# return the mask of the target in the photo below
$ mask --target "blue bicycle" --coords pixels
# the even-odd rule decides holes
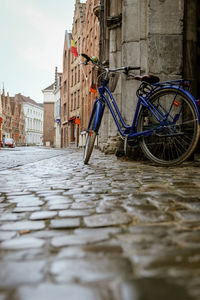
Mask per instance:
[[[100,96],[94,103],[87,131],[87,138],[84,153],[83,163],[87,164],[90,158],[102,119],[105,107],[107,105],[111,113],[120,134],[124,140],[125,150],[127,144],[131,146],[139,145],[147,158],[156,163],[162,166],[170,166],[179,164],[186,160],[193,152],[199,139],[200,125],[200,116],[198,100],[193,97],[189,91],[190,82],[182,79],[173,81],[159,82],[159,78],[153,75],[137,76],[129,71],[140,69],[128,66],[114,69],[106,68],[102,66],[95,60],[84,54],[81,55],[85,58],[84,65],[86,65],[90,62],[97,66],[103,73],[103,80],[101,86],[97,87]],[[133,120],[131,125],[127,125],[121,115],[117,105],[108,86],[109,80],[109,75],[118,73],[123,71],[127,76],[131,76],[136,80],[140,80],[141,84],[136,93],[138,100]]]

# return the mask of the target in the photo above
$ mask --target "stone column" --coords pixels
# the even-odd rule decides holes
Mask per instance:
[[[104,15],[106,27],[104,31],[105,34],[104,39],[104,54],[103,56],[105,60],[107,57],[107,52],[109,52],[109,67],[114,68],[122,66],[122,56],[121,52],[122,48],[122,32],[121,28],[122,24],[122,8],[123,2],[121,0],[117,0],[109,1],[105,0],[104,5],[105,3],[105,13]],[[99,139],[100,143],[99,144],[100,148],[105,152],[109,153],[113,153],[116,149],[118,143],[119,137],[117,132],[117,128],[110,113],[106,107],[100,130]],[[116,101],[119,106],[119,109],[121,109],[121,78],[120,78],[116,89],[113,93]],[[107,40],[110,42],[108,46]]]
[[[190,0],[185,2],[186,3],[185,10],[185,19],[184,17],[185,25],[184,46],[184,77],[187,79],[192,80],[191,92],[196,96],[197,96],[197,79],[198,75],[197,58],[197,0]]]
[[[177,1],[171,0],[150,0],[149,3],[148,25],[149,29],[148,54],[148,60],[149,72],[156,75],[160,76],[161,80],[182,78],[183,69],[183,28],[184,6],[184,0]]]

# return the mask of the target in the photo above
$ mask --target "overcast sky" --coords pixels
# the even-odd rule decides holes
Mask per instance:
[[[43,102],[43,95],[41,90],[53,83],[54,79],[55,66],[58,66],[58,71],[62,73],[62,58],[65,30],[70,30],[72,26],[75,3],[75,0],[0,0],[0,89],[2,90],[3,83],[7,94],[8,91],[11,97],[20,92],[25,96],[29,96],[37,102]],[[84,0],[80,2],[86,2]]]

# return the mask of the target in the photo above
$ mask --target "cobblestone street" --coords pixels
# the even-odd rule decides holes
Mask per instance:
[[[92,155],[89,165],[85,166],[82,161],[82,150],[61,150],[40,148],[36,154],[37,158],[30,158],[24,148],[23,163],[19,163],[16,158],[21,152],[8,151],[0,151],[1,170],[0,177],[0,300],[103,300],[151,300],[200,299],[200,160],[189,161],[177,167],[165,168],[153,166],[150,162],[137,162],[118,159],[114,156],[106,156],[97,150]]]

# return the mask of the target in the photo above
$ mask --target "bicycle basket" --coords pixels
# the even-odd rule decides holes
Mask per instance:
[[[111,73],[109,76],[109,90],[112,92],[114,92],[119,78],[119,73]]]

